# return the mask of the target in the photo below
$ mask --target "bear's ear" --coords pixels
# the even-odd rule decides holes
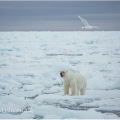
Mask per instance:
[[[64,70],[62,73],[66,74],[68,72]]]
[[[65,71],[66,74],[68,71]]]

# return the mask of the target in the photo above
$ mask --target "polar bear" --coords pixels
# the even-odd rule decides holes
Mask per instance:
[[[60,75],[64,80],[64,95],[67,94],[69,94],[69,86],[71,89],[71,95],[74,96],[79,95],[79,91],[81,94],[82,95],[84,95],[86,90],[87,84],[86,78],[81,74],[78,72],[64,71],[60,71]]]

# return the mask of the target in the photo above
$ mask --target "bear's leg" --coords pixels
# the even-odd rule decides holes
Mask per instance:
[[[85,78],[84,86],[83,87],[80,91],[81,95],[84,95],[86,91],[87,83]]]
[[[77,83],[76,82],[77,88],[77,95],[81,94],[80,93],[80,85]]]
[[[67,94],[69,94],[69,86],[70,86],[68,82],[64,82],[64,95]]]
[[[86,88],[84,88],[80,90],[81,95],[84,95],[86,91]]]
[[[73,82],[69,85],[71,86],[71,90],[72,94],[70,95],[74,96],[77,95],[77,87],[75,82]]]
[[[79,90],[77,88],[77,95],[79,95]]]

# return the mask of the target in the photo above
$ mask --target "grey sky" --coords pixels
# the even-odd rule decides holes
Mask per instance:
[[[0,31],[17,31],[21,30],[22,31],[32,31],[32,30],[36,31],[41,30],[39,31],[52,30],[68,30],[66,31],[76,30],[74,31],[82,30],[81,27],[84,26],[83,24],[77,16],[79,15],[84,18],[88,21],[90,25],[95,25],[101,28],[99,29],[102,30],[120,30],[120,1],[99,1],[101,2],[95,1],[84,1],[86,2],[76,1],[69,2],[61,1],[52,1],[48,2],[38,1],[32,2],[34,1],[19,1],[21,2],[15,1],[11,2],[5,1],[7,2],[0,1]]]

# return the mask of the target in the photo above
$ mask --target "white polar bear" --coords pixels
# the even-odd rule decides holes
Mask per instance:
[[[69,94],[69,88],[70,86],[71,90],[72,95],[71,93],[72,96],[79,95],[79,91],[81,94],[82,95],[84,95],[86,90],[87,84],[86,78],[81,74],[78,72],[74,72],[76,73],[69,71],[60,71],[60,75],[63,79],[64,77],[64,95],[67,94]]]

